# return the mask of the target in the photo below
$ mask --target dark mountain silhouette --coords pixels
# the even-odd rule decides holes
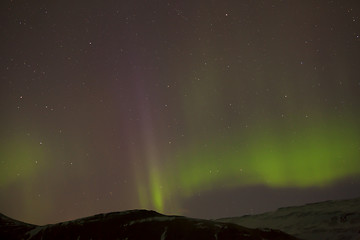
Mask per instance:
[[[0,213],[0,239],[24,239],[25,234],[30,231],[36,228],[38,226],[30,224],[29,224],[12,219]]]
[[[295,240],[296,238],[278,230],[266,229],[253,229],[242,227],[236,224],[189,218],[180,216],[171,216],[163,215],[153,211],[141,210],[131,210],[133,211],[117,212],[97,215],[72,221],[42,226],[33,225],[14,220],[4,215],[0,215],[0,239],[15,240],[21,239],[32,240],[58,240],[93,239],[91,240],[102,239],[110,240],[113,239],[134,240],[145,239],[150,240],[154,239],[163,240],[193,239],[199,240],[203,239],[234,240],[238,239],[255,240]]]

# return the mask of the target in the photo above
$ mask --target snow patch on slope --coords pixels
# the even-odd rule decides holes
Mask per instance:
[[[304,205],[304,206],[281,208],[276,211],[252,216],[248,215],[240,217],[220,219],[219,221],[235,223],[250,228],[269,228],[278,229],[300,238],[308,240],[316,240],[320,239],[325,240],[338,240],[343,239],[352,240],[356,240],[360,239],[360,198],[356,199],[339,201],[330,201]]]

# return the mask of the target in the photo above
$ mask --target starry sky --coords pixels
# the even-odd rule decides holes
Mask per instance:
[[[259,213],[280,207],[324,200],[360,197],[360,5],[358,1],[207,0],[191,1],[136,0],[128,1],[12,1],[1,1],[0,38],[0,212],[17,219],[37,224],[53,223],[105,212],[142,208],[151,209],[167,214],[177,214],[202,218],[214,218]]]

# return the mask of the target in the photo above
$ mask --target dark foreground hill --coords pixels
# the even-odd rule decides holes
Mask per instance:
[[[279,229],[299,238],[309,240],[360,240],[360,198],[355,199],[336,201],[329,201],[304,205],[302,206],[281,208],[276,211],[257,215],[249,215],[241,217],[219,219],[218,221],[238,224],[245,227],[270,228]]]
[[[132,210],[134,211],[119,212],[97,215],[72,221],[64,222],[56,224],[41,226],[32,225],[14,220],[3,215],[0,215],[0,239],[16,240],[20,239],[35,240],[64,240],[68,239],[75,240],[93,239],[91,240],[102,239],[110,240],[112,239],[135,240],[145,239],[150,240],[154,239],[163,240],[183,239],[196,240],[206,239],[231,240],[241,239],[252,240],[295,240],[296,238],[277,230],[265,229],[251,229],[230,223],[224,223],[206,220],[188,218],[179,216],[166,216],[153,211],[139,210]]]

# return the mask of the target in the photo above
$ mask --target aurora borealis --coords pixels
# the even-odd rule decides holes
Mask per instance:
[[[314,201],[355,197],[360,195],[360,44],[360,4],[356,1],[238,1],[234,0],[184,1],[139,1],[103,1],[49,2],[5,1],[1,3],[1,33],[0,130],[0,212],[17,219],[37,224],[52,223],[104,212],[141,208],[153,209],[166,214],[182,214],[194,217],[209,218],[240,215]]]

